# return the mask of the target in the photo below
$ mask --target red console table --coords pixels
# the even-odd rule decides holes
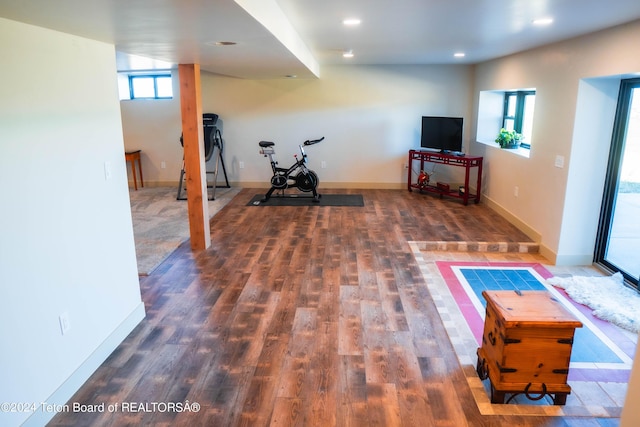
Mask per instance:
[[[408,190],[416,189],[438,194],[442,197],[444,195],[452,197],[461,198],[466,206],[471,197],[477,204],[480,200],[483,157],[477,157],[465,156],[426,151],[410,150],[408,164]],[[434,182],[424,185],[412,182],[413,178],[413,170],[412,166],[414,161],[420,161],[420,171],[424,170],[424,166],[426,162],[452,166],[465,167],[464,191],[461,192],[459,188],[447,188],[443,186],[439,186]],[[477,173],[476,194],[470,194],[469,188],[470,174],[471,168],[477,168]]]

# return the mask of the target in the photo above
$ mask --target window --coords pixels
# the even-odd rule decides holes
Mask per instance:
[[[503,128],[521,133],[524,137],[521,146],[525,148],[530,148],[534,108],[535,102],[535,91],[512,91],[504,93]]]
[[[129,75],[129,83],[130,99],[169,99],[173,97],[172,88],[172,80],[170,74],[159,74],[157,75]]]
[[[622,273],[626,280],[638,287],[640,272],[640,265],[637,261],[637,254],[640,247],[640,230],[637,226],[635,215],[637,215],[637,202],[640,198],[640,174],[638,174],[638,154],[640,150],[640,78],[621,81],[609,155],[605,187],[597,239],[595,261],[609,270]]]

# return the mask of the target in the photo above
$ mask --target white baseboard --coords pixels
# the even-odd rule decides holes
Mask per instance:
[[[366,182],[327,182],[321,181],[319,187],[320,192],[324,189],[407,189],[407,183],[388,183]],[[244,181],[242,182],[230,182],[230,187],[253,188],[270,188],[270,183],[266,181],[261,181],[257,182],[251,181]],[[145,187],[175,187],[177,192],[178,185],[178,181],[145,181]],[[133,182],[130,183],[130,188],[133,189]],[[224,183],[218,182],[218,186]]]
[[[61,407],[67,403],[80,388],[117,347],[145,317],[145,312],[144,303],[142,301],[133,311],[76,370],[54,393],[45,400],[49,404]],[[40,427],[45,425],[57,414],[54,412],[45,412],[40,408],[31,415],[22,425],[26,427]]]
[[[510,212],[494,201],[483,194],[481,200],[481,202],[490,208],[495,211],[509,222],[516,227],[525,234],[536,243],[541,243],[541,234],[524,222]]]
[[[556,255],[554,264],[558,266],[585,266],[593,264],[593,254],[575,254],[573,255]]]
[[[321,192],[327,189],[403,189],[407,189],[407,183],[389,183],[367,182],[327,182],[321,181],[318,187],[318,191]],[[230,182],[231,187],[254,188],[258,189],[263,188],[268,189],[271,185],[267,182]]]

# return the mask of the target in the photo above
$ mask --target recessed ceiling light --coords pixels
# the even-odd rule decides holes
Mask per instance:
[[[346,58],[353,58],[354,56],[354,54],[352,50],[348,50],[343,52],[343,57]]]
[[[536,25],[544,26],[545,25],[550,25],[553,21],[553,19],[551,18],[541,18],[533,21],[533,24]]]
[[[343,20],[343,24],[347,26],[356,26],[361,24],[361,20],[357,18],[349,18]]]
[[[297,78],[297,75],[293,74],[289,74],[284,76],[287,78],[293,79]]]
[[[455,54],[454,52],[454,57],[460,58],[465,57],[466,54],[463,52],[456,52]]]

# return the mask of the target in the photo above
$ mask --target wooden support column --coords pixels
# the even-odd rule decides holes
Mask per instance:
[[[201,98],[200,66],[196,64],[180,64],[178,68],[180,83],[180,94],[184,155],[190,235],[191,250],[203,250],[209,247],[211,243],[210,232],[205,160],[204,159],[202,109]]]

